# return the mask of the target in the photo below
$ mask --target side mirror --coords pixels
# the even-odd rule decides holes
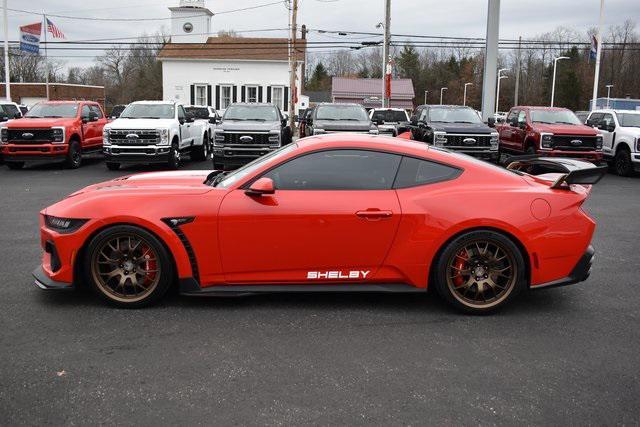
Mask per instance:
[[[185,118],[178,118],[178,120],[181,125],[185,123]]]
[[[615,131],[615,123],[611,123],[606,126],[606,130],[609,132],[611,132]]]
[[[513,127],[518,127],[518,123],[517,118],[513,117],[515,118],[513,118],[509,121],[509,125]]]
[[[492,128],[495,127],[496,121],[494,117],[488,117],[487,121],[487,125]]]
[[[89,121],[96,121],[98,120],[98,116],[97,113],[93,112],[90,112],[88,117]]]
[[[417,117],[416,115],[412,115],[410,119],[410,123],[415,126],[416,124],[417,126],[418,119],[417,121]]]
[[[212,124],[218,124],[218,119],[215,117],[210,117],[209,119],[209,123]]]
[[[269,178],[264,177],[259,179],[252,183],[250,187],[244,193],[251,196],[258,196],[274,194],[275,192],[275,186],[273,180]]]
[[[518,126],[519,128],[524,130],[525,128],[526,130],[526,122],[518,122]]]
[[[0,117],[0,122],[4,122],[9,120],[9,117],[7,115],[3,115],[1,116]]]
[[[22,114],[20,112],[16,112],[14,115],[14,118],[17,119],[18,119],[22,118]]]
[[[188,123],[192,123],[194,122],[194,118],[193,116],[190,116],[186,117],[186,122]]]

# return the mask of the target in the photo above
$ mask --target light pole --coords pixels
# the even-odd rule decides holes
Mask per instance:
[[[554,105],[555,86],[557,62],[560,60],[570,59],[571,58],[565,56],[561,56],[554,59],[553,75],[552,84],[551,102],[550,106],[553,107]]]
[[[499,99],[500,91],[501,81],[503,78],[507,78],[508,76],[501,75],[502,72],[508,70],[505,68],[503,68],[498,70],[497,88],[496,99],[495,108],[495,112],[496,114],[499,110]]]
[[[607,109],[610,108],[610,96],[611,88],[615,85],[611,84],[608,84],[610,85],[606,85],[607,91]]]
[[[443,92],[449,88],[445,87],[442,87],[440,91],[440,105],[444,104],[443,103]]]
[[[463,102],[463,106],[466,106],[466,102],[467,86],[472,85],[474,84],[470,82],[464,84],[464,89]]]
[[[427,104],[427,96],[429,92],[430,91],[426,90],[424,92],[424,104]]]

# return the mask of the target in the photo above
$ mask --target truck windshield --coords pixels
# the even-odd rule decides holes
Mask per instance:
[[[25,117],[36,118],[41,118],[45,117],[54,118],[72,118],[77,116],[78,109],[79,105],[76,103],[66,103],[62,104],[52,103],[39,103],[32,108],[26,115]]]
[[[436,107],[429,109],[429,121],[432,122],[455,123],[471,123],[478,124],[482,123],[481,119],[473,109],[469,108],[446,108]]]
[[[366,111],[363,107],[354,105],[322,105],[317,107],[316,108],[316,120],[333,120],[340,121],[338,120],[361,121],[369,121]]]
[[[223,120],[233,120],[256,121],[278,121],[278,114],[275,106],[267,105],[232,105],[227,108],[223,116]]]
[[[624,127],[640,127],[640,114],[624,113],[620,114],[618,114],[618,118],[620,122],[620,125]]]
[[[531,121],[536,123],[555,124],[559,124],[582,125],[583,123],[578,119],[574,113],[568,110],[556,110],[534,109],[530,111]]]
[[[384,123],[397,122],[404,122],[408,121],[407,113],[403,111],[393,110],[375,110],[372,115],[372,121],[378,121],[382,120]]]
[[[170,119],[174,118],[174,104],[129,104],[124,110],[119,118],[142,119],[146,118],[153,119]]]

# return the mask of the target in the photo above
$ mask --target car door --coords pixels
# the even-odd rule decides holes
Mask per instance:
[[[514,136],[515,128],[512,124],[516,121],[518,116],[519,110],[511,109],[506,118],[505,122],[500,125],[499,136],[500,144],[502,148],[511,151],[517,149]]]
[[[102,147],[102,132],[103,128],[107,121],[100,107],[96,105],[90,105],[90,111],[94,113],[96,117],[96,120],[92,122],[93,126],[92,131],[94,135],[91,140],[89,147],[92,148]]]
[[[273,179],[276,189],[274,195],[250,196],[242,189],[233,190],[224,199],[220,207],[218,236],[225,279],[230,283],[303,283],[308,280],[340,283],[374,279],[376,271],[383,261],[395,236],[401,215],[398,198],[391,187],[400,162],[400,156],[376,151],[358,150],[326,150],[302,155],[275,167],[262,176]],[[356,271],[359,277],[340,277]],[[310,277],[319,275],[317,280]]]
[[[526,151],[525,142],[527,131],[527,114],[525,110],[519,110],[516,121],[516,125],[517,126],[513,127],[512,138],[513,146],[515,150],[524,152]]]
[[[95,126],[95,122],[90,120],[90,114],[91,110],[88,104],[83,104],[81,108],[82,136],[82,147],[88,147],[95,144],[96,137]]]
[[[191,145],[192,138],[191,131],[191,123],[187,122],[187,114],[182,105],[178,105],[177,110],[177,115],[179,123],[180,133],[180,150]]]
[[[617,125],[613,114],[609,113],[604,113],[600,119],[599,118],[597,126],[599,131],[603,137],[603,154],[610,155],[614,154],[615,145],[616,129]]]

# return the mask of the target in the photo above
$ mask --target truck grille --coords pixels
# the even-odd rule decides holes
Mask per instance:
[[[37,144],[48,143],[53,140],[52,129],[8,129],[8,139],[10,143],[17,144]]]
[[[269,133],[236,133],[224,132],[224,144],[239,145],[269,145]],[[252,139],[248,141],[248,138],[242,138],[244,137],[249,137]],[[246,142],[240,139],[246,139]],[[277,144],[274,141],[273,144]]]
[[[159,131],[155,130],[112,130],[109,131],[109,140],[112,144],[121,145],[157,145],[160,141]]]
[[[458,147],[462,148],[475,147],[491,147],[491,135],[455,134],[446,134],[447,142],[446,146],[451,147]],[[475,140],[472,142],[469,140],[471,139]]]
[[[596,149],[596,136],[582,136],[560,135],[554,135],[552,138],[553,149],[572,151],[592,151]],[[580,141],[579,143],[576,141]]]

